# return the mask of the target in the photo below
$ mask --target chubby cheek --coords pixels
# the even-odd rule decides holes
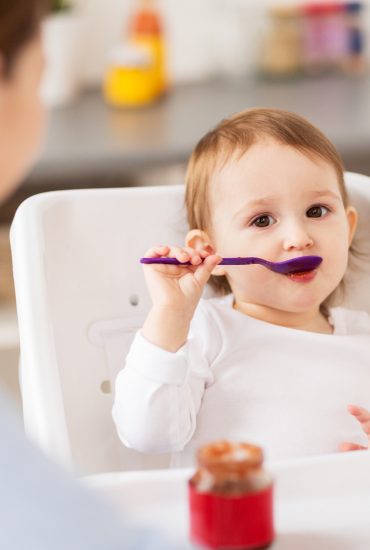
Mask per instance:
[[[240,299],[247,301],[259,301],[264,299],[272,294],[276,294],[276,288],[278,280],[280,276],[259,265],[251,265],[249,266],[241,266],[228,268],[227,272],[227,276],[230,285],[234,291],[235,295],[238,295]]]
[[[264,243],[256,242],[256,239],[247,238],[245,235],[237,235],[226,227],[224,227],[222,233],[215,238],[213,242],[213,245],[217,253],[224,257],[240,257],[255,256],[269,259],[274,255],[275,251],[270,249],[272,248],[271,242]]]
[[[335,290],[343,278],[347,269],[348,263],[348,250],[343,249],[336,254],[333,246],[333,253],[329,254],[325,257],[325,263],[322,268],[323,286],[329,290],[329,294]]]
[[[325,243],[327,245],[323,248],[322,255],[324,259],[322,268],[323,274],[330,278],[334,281],[338,281],[338,285],[345,273],[348,265],[349,252],[348,237],[348,233],[346,229],[341,230],[343,231],[338,231],[336,237]]]

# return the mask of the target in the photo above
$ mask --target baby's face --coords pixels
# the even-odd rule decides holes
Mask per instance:
[[[331,165],[317,158],[310,158],[291,147],[271,141],[265,141],[254,145],[238,160],[231,160],[219,171],[215,173],[211,182],[211,238],[214,249],[222,256],[256,256],[275,262],[305,255],[320,255],[324,260],[314,272],[297,276],[288,276],[274,273],[261,266],[226,267],[225,272],[237,300],[289,312],[301,312],[318,307],[339,284],[347,267],[349,245],[355,221],[353,210],[344,207],[335,170]]]

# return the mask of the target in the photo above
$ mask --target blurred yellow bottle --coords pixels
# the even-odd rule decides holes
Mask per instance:
[[[160,96],[167,90],[167,82],[165,54],[165,42],[163,32],[163,26],[160,14],[156,8],[154,0],[140,0],[139,5],[132,18],[129,28],[129,40],[133,43],[148,49],[152,56],[153,61],[152,68],[152,75],[153,83],[156,95]]]
[[[145,49],[141,47],[133,45],[122,44],[116,47],[111,53],[109,60],[104,82],[104,95],[107,102],[115,106],[133,107],[149,104],[157,97],[156,82],[153,81],[153,62],[152,55]]]
[[[130,20],[128,33],[125,33],[124,41],[111,52],[104,80],[104,95],[107,102],[115,106],[133,107],[145,105],[153,102],[167,90],[167,78],[165,64],[165,48],[161,18],[154,5],[152,0],[141,0]]]

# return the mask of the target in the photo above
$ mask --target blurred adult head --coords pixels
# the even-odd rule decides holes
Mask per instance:
[[[32,164],[39,150],[43,135],[45,114],[39,95],[40,82],[44,63],[42,50],[40,29],[42,19],[48,8],[48,0],[0,0],[0,201],[4,198],[25,175]]]

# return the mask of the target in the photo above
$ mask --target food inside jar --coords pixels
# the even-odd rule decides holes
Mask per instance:
[[[237,443],[226,441],[221,441],[204,446],[197,452],[197,458],[199,469],[192,478],[190,482],[198,492],[207,493],[205,492],[227,495],[238,495],[260,491],[267,487],[271,482],[270,476],[262,469],[263,453],[261,447],[246,443]]]

